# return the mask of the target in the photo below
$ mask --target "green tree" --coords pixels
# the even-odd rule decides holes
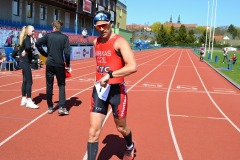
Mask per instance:
[[[195,41],[196,40],[194,36],[194,31],[193,30],[189,30],[188,34],[188,38],[187,42],[191,44],[193,44]]]
[[[206,30],[206,27],[204,26],[197,26],[195,32],[197,34],[201,34],[205,31],[203,30]]]
[[[174,43],[175,45],[176,39],[176,31],[173,25],[172,25],[170,29],[169,38],[169,44],[173,45]]]
[[[237,36],[240,40],[240,28],[238,26],[237,29]]]
[[[152,27],[152,32],[155,34],[157,34],[161,26],[161,23],[160,22],[157,22],[153,23],[151,27]]]
[[[206,37],[206,30],[204,30],[204,31],[199,39],[199,43],[201,44],[204,43],[205,45]]]
[[[177,42],[180,44],[186,44],[187,42],[187,33],[185,25],[181,25],[177,36]]]
[[[229,32],[232,36],[234,40],[237,35],[237,29],[234,27],[235,26],[231,24],[228,28],[228,34]]]
[[[163,46],[167,46],[169,43],[169,38],[168,34],[164,28],[162,24],[161,27],[159,31],[158,30],[157,39],[158,44],[161,44]]]
[[[164,24],[164,28],[169,35],[171,28],[172,24],[168,23],[164,23],[163,26]]]

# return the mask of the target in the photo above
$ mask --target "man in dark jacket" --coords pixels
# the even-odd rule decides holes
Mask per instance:
[[[47,95],[48,113],[50,114],[54,112],[54,108],[52,100],[53,91],[54,75],[56,75],[58,85],[59,89],[59,114],[61,115],[65,115],[69,114],[65,106],[66,97],[65,88],[66,77],[65,76],[65,69],[70,72],[70,47],[69,40],[67,36],[61,33],[61,30],[63,26],[63,22],[60,20],[55,20],[52,24],[53,28],[53,32],[48,34],[37,40],[36,44],[35,44],[38,50],[43,56],[47,57],[46,64],[46,75],[47,91]],[[44,44],[47,48],[47,52],[42,48]],[[65,57],[65,63],[64,60],[64,55]],[[66,67],[65,65],[66,62]]]

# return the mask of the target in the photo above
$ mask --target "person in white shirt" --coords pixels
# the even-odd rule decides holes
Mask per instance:
[[[38,39],[43,37],[46,33],[46,31],[44,29],[40,34],[39,32]]]
[[[86,40],[85,43],[88,43],[88,33],[86,28],[84,28],[82,32],[83,38]]]

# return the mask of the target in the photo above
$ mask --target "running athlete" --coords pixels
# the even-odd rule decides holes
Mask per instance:
[[[94,23],[95,27],[100,34],[98,38],[94,40],[94,45],[96,53],[96,81],[93,89],[92,98],[90,109],[90,119],[89,136],[87,148],[88,160],[95,160],[98,152],[98,142],[102,126],[108,110],[108,106],[111,105],[115,123],[117,129],[123,136],[126,142],[126,150],[123,156],[123,160],[130,160],[134,159],[135,155],[136,149],[135,145],[132,139],[132,133],[129,127],[126,123],[127,110],[128,106],[128,99],[124,82],[124,77],[136,72],[137,70],[137,64],[133,53],[128,42],[122,37],[112,32],[112,27],[111,16],[109,12],[102,10],[96,12],[94,18]]]
[[[200,49],[200,61],[204,62],[203,61],[203,59],[205,51],[204,44],[202,44],[202,47]]]

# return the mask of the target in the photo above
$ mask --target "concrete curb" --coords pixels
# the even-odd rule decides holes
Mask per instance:
[[[237,88],[240,90],[240,85],[235,82],[231,79],[222,73],[217,69],[205,60],[203,61],[207,64],[218,73],[227,80],[231,83]],[[194,55],[200,56],[198,54],[193,51],[192,52],[196,54]]]
[[[222,73],[217,69],[211,65],[211,64],[204,60],[205,63],[207,64],[212,68],[218,73],[231,83],[237,88],[240,90],[240,85],[239,85],[231,79]]]

